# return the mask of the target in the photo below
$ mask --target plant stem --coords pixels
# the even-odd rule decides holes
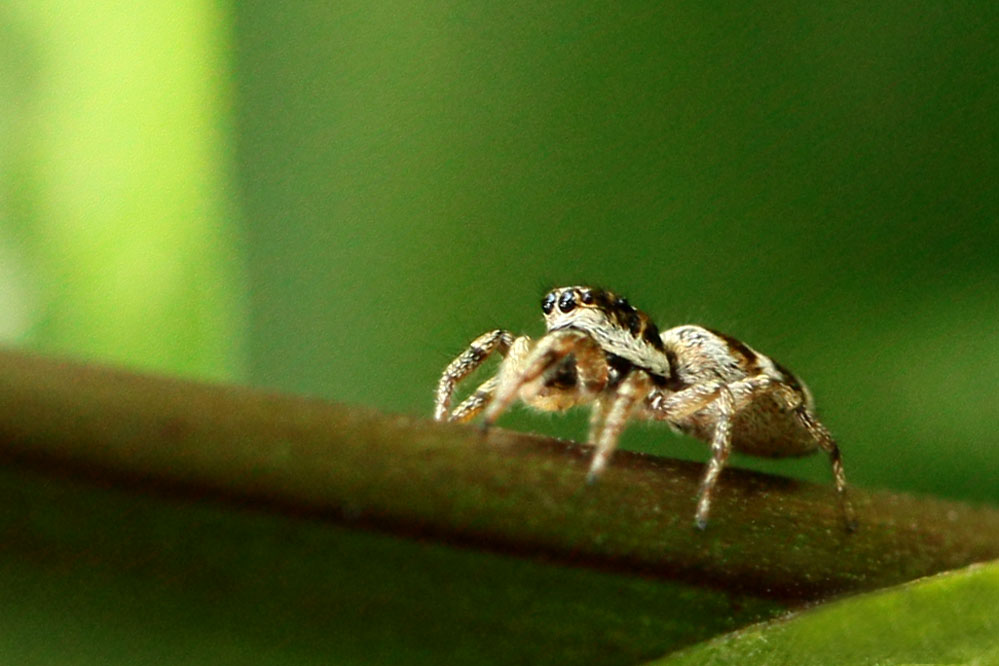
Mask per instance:
[[[153,376],[0,350],[0,455],[4,461],[51,473],[94,479],[138,490],[238,502],[391,532],[534,557],[685,581],[784,600],[814,600],[845,592],[881,587],[999,556],[999,510],[886,492],[852,489],[860,527],[853,535],[844,531],[832,488],[734,469],[726,469],[716,490],[711,520],[705,532],[693,528],[694,501],[703,467],[697,464],[620,451],[597,486],[584,485],[589,449],[577,444],[495,429],[485,438],[476,430],[304,398]]]

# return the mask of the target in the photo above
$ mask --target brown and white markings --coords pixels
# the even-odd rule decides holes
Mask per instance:
[[[829,454],[841,509],[848,531],[855,528],[854,512],[846,496],[846,481],[839,450],[829,431],[815,418],[813,398],[806,386],[786,368],[734,338],[697,325],[682,325],[661,333],[647,315],[610,291],[584,286],[554,288],[540,302],[548,331],[537,340],[496,329],[480,336],[444,370],[437,389],[434,417],[437,421],[467,422],[483,412],[483,427],[488,427],[517,399],[539,410],[560,411],[579,405],[592,405],[588,442],[596,448],[587,478],[591,483],[603,472],[629,418],[663,420],[676,430],[710,443],[712,455],[700,487],[695,522],[702,529],[706,526],[714,485],[732,450],[765,457],[801,456],[820,449]],[[452,411],[451,402],[456,384],[476,369],[495,351],[504,357],[498,371]]]

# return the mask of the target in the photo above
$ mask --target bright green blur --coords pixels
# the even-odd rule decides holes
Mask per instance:
[[[137,5],[55,0],[5,3],[0,10],[0,333],[6,340],[26,343],[39,349],[171,372],[223,378],[243,376],[246,291],[240,275],[243,260],[230,195],[229,76],[224,52],[229,36],[225,16],[210,3],[199,0],[145,2]]]
[[[699,666],[796,664],[802,666],[819,666],[849,664],[881,664],[888,666],[924,663],[945,664],[999,664],[999,624],[993,611],[999,599],[999,563],[994,562],[943,574],[900,586],[835,602],[802,612],[778,622],[756,625],[730,636],[708,642],[675,656],[656,661],[647,666]]]

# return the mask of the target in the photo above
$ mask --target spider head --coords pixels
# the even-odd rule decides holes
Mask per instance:
[[[601,289],[584,286],[558,287],[547,293],[542,300],[541,304],[548,330],[572,327],[587,330],[614,325],[613,308],[615,301],[625,301]]]
[[[583,331],[592,336],[605,352],[622,358],[658,376],[668,377],[670,372],[668,359],[657,327],[646,315],[630,305],[626,299],[606,290],[584,286],[557,287],[546,294],[541,302],[548,332],[569,328]]]

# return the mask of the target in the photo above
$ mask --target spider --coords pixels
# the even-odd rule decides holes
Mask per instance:
[[[732,450],[765,457],[801,456],[821,449],[829,455],[841,511],[848,531],[855,529],[854,513],[846,494],[846,481],[840,452],[830,432],[815,418],[813,398],[808,388],[788,369],[733,337],[696,325],[683,325],[661,332],[648,316],[611,291],[585,286],[553,288],[541,301],[547,332],[537,340],[496,329],[480,336],[444,370],[437,389],[434,417],[437,421],[468,422],[483,412],[483,428],[489,428],[516,398],[535,409],[560,412],[574,406],[591,405],[588,441],[595,450],[586,480],[592,484],[604,471],[628,419],[636,418],[666,421],[673,429],[711,444],[711,457],[700,486],[694,525],[706,528],[714,486]],[[452,396],[457,383],[474,371],[495,351],[504,357],[497,372],[451,412]]]

